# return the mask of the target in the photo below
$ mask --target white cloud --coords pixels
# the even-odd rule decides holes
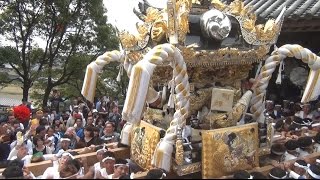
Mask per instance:
[[[104,4],[107,9],[108,22],[114,25],[120,30],[126,30],[132,33],[136,33],[136,24],[139,20],[137,16],[133,13],[133,8],[138,5],[139,0],[103,0]]]

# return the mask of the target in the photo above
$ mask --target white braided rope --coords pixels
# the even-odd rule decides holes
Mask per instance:
[[[111,62],[120,62],[122,63],[124,59],[124,52],[120,52],[115,50],[113,51],[104,53],[103,55],[98,56],[96,60],[90,63],[87,67],[84,81],[81,92],[84,97],[91,102],[95,101],[94,100],[97,79],[98,75],[101,71],[105,65],[109,64]]]
[[[313,99],[313,95],[309,96],[316,91],[310,88],[314,83],[316,77],[315,72],[319,71],[320,67],[320,57],[319,57],[313,53],[308,49],[304,48],[299,45],[295,44],[293,45],[285,45],[275,49],[271,55],[271,56],[267,58],[264,65],[261,69],[259,76],[259,83],[255,90],[253,97],[251,100],[252,105],[250,109],[253,116],[258,122],[264,122],[264,118],[263,113],[265,105],[264,98],[266,93],[266,89],[271,78],[272,74],[275,70],[280,61],[287,57],[294,57],[301,60],[309,65],[311,72],[308,81],[307,86],[302,99],[301,102],[307,102]]]
[[[187,69],[186,65],[184,61],[183,57],[180,52],[177,48],[170,44],[163,44],[156,46],[151,50],[144,56],[143,60],[139,61],[132,69],[127,96],[125,102],[122,114],[129,124],[138,124],[140,121],[142,112],[145,105],[146,97],[150,79],[153,73],[154,68],[158,65],[162,64],[166,62],[170,62],[170,64],[173,69],[173,73],[174,81],[176,85],[175,89],[176,95],[175,103],[176,111],[164,138],[161,141],[158,147],[161,149],[162,146],[161,143],[169,144],[169,147],[164,150],[169,163],[163,163],[166,165],[159,164],[155,159],[154,164],[167,170],[170,166],[171,157],[173,148],[176,138],[177,128],[179,127],[183,128],[186,119],[188,115],[189,107],[189,91],[190,89],[188,80]],[[138,96],[138,98],[132,98],[132,96]],[[137,83],[140,86],[136,87]],[[137,78],[138,75],[141,78]],[[136,80],[139,79],[139,82]]]

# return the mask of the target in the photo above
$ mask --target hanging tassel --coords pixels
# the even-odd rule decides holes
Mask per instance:
[[[168,104],[169,108],[174,108],[174,82],[172,79],[169,83],[171,92],[169,93],[171,93],[169,99]]]
[[[284,69],[284,63],[282,59],[280,62],[278,74],[276,81],[276,84],[281,84],[282,76],[282,72]]]
[[[117,82],[120,82],[121,81],[121,77],[123,74],[123,65],[121,64],[117,67],[119,68],[119,72],[117,78],[116,77]]]
[[[257,69],[256,73],[255,78],[256,79],[260,73],[262,66],[262,61],[260,61],[260,62]]]
[[[167,96],[167,89],[166,85],[164,85],[162,91],[161,104],[161,106],[163,106]]]

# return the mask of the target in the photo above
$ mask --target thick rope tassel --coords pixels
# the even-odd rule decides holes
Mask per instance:
[[[102,55],[99,56],[95,61],[90,63],[87,67],[83,85],[82,87],[81,94],[88,100],[92,103],[94,101],[95,93],[98,75],[101,71],[103,67],[111,62],[115,61],[122,62],[124,59],[124,54],[123,52],[115,51],[110,51],[112,52],[107,52]]]
[[[156,149],[153,159],[153,164],[158,167],[169,171],[171,166],[171,157],[176,138],[176,129],[179,127],[183,129],[189,108],[189,85],[186,65],[180,52],[177,48],[170,44],[163,44],[155,47],[146,54],[143,60],[139,61],[132,69],[132,74],[131,72],[127,96],[124,105],[122,116],[132,125],[136,125],[140,122],[148,91],[150,79],[156,66],[164,63],[164,61],[172,61],[171,65],[174,70],[173,74],[175,83],[176,99],[175,103],[176,111],[174,115],[174,119],[172,120],[165,136],[161,141]],[[129,142],[129,140],[124,140],[125,142]]]
[[[273,52],[270,57],[266,59],[264,66],[263,66],[259,75],[260,81],[256,89],[255,90],[253,98],[251,100],[252,105],[250,109],[253,115],[254,119],[263,124],[265,120],[263,113],[265,105],[264,99],[266,93],[266,89],[271,78],[272,74],[275,70],[276,66],[286,57],[294,57],[301,60],[309,65],[310,69],[310,72],[307,84],[301,102],[303,103],[308,102],[317,98],[320,94],[320,57],[316,55],[309,50],[298,45],[284,45]]]

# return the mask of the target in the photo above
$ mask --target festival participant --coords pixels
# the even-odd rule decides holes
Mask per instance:
[[[146,179],[164,179],[166,176],[166,174],[164,170],[157,168],[149,170],[145,178]],[[250,176],[250,175],[247,171],[243,172],[241,171],[237,171],[239,172],[234,173],[234,177],[238,178],[241,177],[248,177],[246,178],[247,180]],[[249,174],[246,174],[247,173]]]
[[[115,131],[115,124],[112,122],[107,121],[105,124],[104,134],[105,135],[100,138],[105,142],[103,143],[116,143],[120,142],[120,134],[116,132]]]
[[[70,145],[71,141],[69,136],[67,134],[65,135],[60,139],[60,143],[59,143],[55,152],[56,153],[58,154],[64,152],[64,151],[68,151],[70,149]]]
[[[314,144],[314,152],[320,152],[320,132],[318,132],[314,138],[315,143]]]
[[[259,172],[252,172],[250,173],[253,178],[251,179],[267,179],[267,175],[266,177],[263,173]]]
[[[85,126],[84,133],[84,137],[80,139],[80,142],[79,140],[76,146],[77,149],[80,148],[88,147],[92,145],[96,145],[100,144],[101,141],[97,141],[100,139],[95,138],[94,135],[94,130],[92,126],[87,126],[86,128]]]
[[[311,112],[311,105],[308,103],[306,103],[302,105],[302,111],[297,111],[299,112],[295,113],[295,117],[296,116],[302,119],[307,118],[313,119],[313,114]]]
[[[289,172],[289,178],[298,179],[306,179],[306,171],[308,168],[308,164],[303,160],[296,160],[294,164],[293,165],[293,169],[291,170],[290,168],[286,170]]]
[[[271,149],[270,158],[278,163],[281,162],[281,159],[284,154],[286,151],[286,149],[284,145],[279,143],[275,143],[277,144],[273,144],[270,149]]]
[[[313,146],[312,137],[304,136],[306,137],[300,137],[297,141],[297,142],[299,146],[298,150],[296,151],[299,153],[299,157],[304,157],[312,153],[313,153]]]
[[[118,179],[121,177],[119,176],[128,175],[128,162],[124,159],[116,159],[114,166],[114,173],[109,175],[108,174],[108,179]]]
[[[320,166],[316,165],[310,165],[307,171],[307,179],[320,179]]]
[[[286,171],[278,167],[275,167],[271,169],[269,173],[269,178],[272,179],[285,179],[287,178],[287,174]]]
[[[97,158],[98,162],[94,164],[94,165],[90,167],[89,171],[81,178],[84,179],[93,179],[91,178],[96,179],[97,177],[97,172],[101,172],[99,171],[103,168],[103,164],[104,162],[102,160],[107,157],[105,156],[108,154],[104,153],[108,151],[107,150],[103,148],[97,151]]]
[[[68,159],[65,164],[63,168],[59,171],[59,175],[61,178],[62,179],[77,179],[81,177],[82,175],[82,170],[81,163],[76,159]]]
[[[37,135],[33,137],[33,143],[35,147],[34,149],[33,147],[33,155],[38,154],[36,153],[42,152],[42,154],[52,154],[52,152],[51,148],[46,146],[45,144],[44,146],[44,138],[39,135]]]
[[[115,170],[115,165],[116,161],[115,156],[113,152],[108,151],[106,152],[105,152],[103,156],[105,157],[102,161],[103,165],[101,170],[96,172],[96,178],[99,179],[109,179],[109,175],[113,174]]]
[[[60,179],[60,171],[65,168],[65,165],[68,160],[74,159],[74,157],[68,152],[63,152],[58,158],[54,159],[52,167],[48,167],[43,174],[41,178],[42,179]]]
[[[285,161],[288,161],[294,159],[296,159],[299,155],[296,151],[296,150],[299,146],[297,141],[295,140],[289,140],[285,143],[286,151],[282,158],[284,162]]]
[[[71,141],[70,144],[70,149],[75,149],[76,145],[77,142],[80,141],[80,137],[77,136],[76,132],[74,127],[70,127],[66,130],[65,135],[68,135]]]

